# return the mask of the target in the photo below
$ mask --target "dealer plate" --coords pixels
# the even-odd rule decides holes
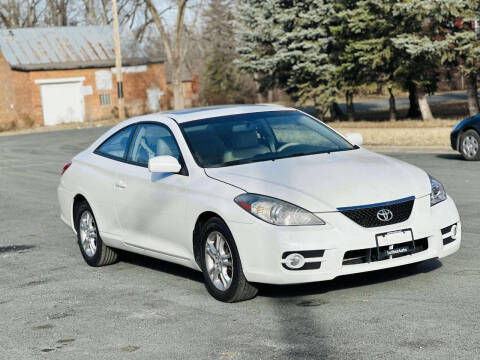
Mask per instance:
[[[413,242],[413,233],[411,229],[404,229],[402,230],[394,231],[380,234],[376,234],[377,246],[381,247],[384,246],[389,246],[395,244],[409,242]]]

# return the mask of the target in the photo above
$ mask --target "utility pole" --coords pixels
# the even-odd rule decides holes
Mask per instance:
[[[115,57],[116,72],[117,86],[118,104],[119,112],[119,121],[125,120],[125,110],[123,88],[123,84],[122,63],[120,42],[119,29],[118,17],[117,8],[117,0],[112,0],[113,29],[114,31]]]

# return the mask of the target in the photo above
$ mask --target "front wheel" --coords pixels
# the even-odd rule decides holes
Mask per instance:
[[[215,299],[225,302],[236,302],[251,299],[258,293],[258,289],[248,282],[244,276],[241,263],[234,239],[225,223],[220,218],[213,218],[205,223],[201,232],[201,265],[206,287],[208,291]]]
[[[463,156],[467,160],[480,160],[480,135],[474,130],[469,130],[461,135],[460,140],[460,150]]]

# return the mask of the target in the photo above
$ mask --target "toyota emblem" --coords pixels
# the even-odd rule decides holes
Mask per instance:
[[[391,210],[387,209],[380,209],[377,213],[377,219],[383,222],[387,222],[393,219],[393,213]]]

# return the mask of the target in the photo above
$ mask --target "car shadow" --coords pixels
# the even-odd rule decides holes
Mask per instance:
[[[119,261],[130,264],[147,268],[172,275],[181,277],[186,279],[204,283],[203,282],[203,275],[199,272],[184,266],[139,254],[124,251],[120,251]]]
[[[333,291],[377,284],[392,281],[403,278],[433,271],[441,267],[442,263],[437,259],[432,259],[419,263],[406,265],[398,267],[350,275],[346,275],[327,281],[294,285],[275,285],[259,284],[259,296],[274,298],[283,298],[298,297],[312,295],[324,294]]]
[[[392,281],[403,278],[433,271],[441,267],[442,263],[437,259],[433,259],[418,263],[406,265],[398,267],[374,271],[364,273],[341,276],[333,280],[311,283],[292,285],[280,285],[258,284],[259,290],[259,296],[274,298],[289,298],[328,293],[332,291],[371,285]],[[120,253],[120,261],[129,264],[146,268],[191,280],[203,283],[203,277],[201,273],[184,266],[138,254],[122,251]]]
[[[465,161],[461,155],[459,154],[437,154],[436,157],[439,158],[443,159],[454,160]]]

